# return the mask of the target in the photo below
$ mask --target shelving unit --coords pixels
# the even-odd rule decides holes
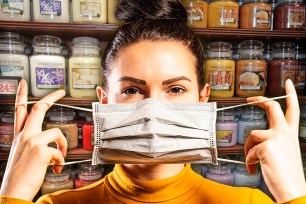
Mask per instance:
[[[12,22],[0,21],[0,32],[7,31],[15,32],[23,34],[26,38],[32,38],[33,36],[46,34],[57,36],[64,40],[71,41],[73,37],[86,36],[97,38],[101,41],[106,41],[110,40],[112,36],[118,28],[118,25],[100,24],[95,24],[89,25],[87,24],[57,23],[19,22]],[[238,29],[194,29],[194,31],[200,38],[203,42],[221,40],[225,41],[238,42],[242,40],[255,39],[271,43],[281,41],[288,41],[299,42],[305,44],[306,42],[306,31],[267,31],[261,30],[257,31]],[[68,96],[58,101],[58,103],[79,106],[91,106],[92,102],[97,101],[92,99],[75,99]],[[67,159],[73,160],[90,159],[92,153],[83,149],[76,149],[68,152]],[[211,97],[210,100],[223,105],[230,105],[241,104],[246,102],[245,98],[238,97],[226,98],[221,98]],[[219,154],[243,154],[243,145],[236,145],[232,147],[222,148],[218,148]],[[8,99],[0,98],[0,104],[4,105],[16,103],[14,99]],[[6,160],[8,157],[8,153],[0,153],[0,160]],[[306,103],[306,96],[299,96],[299,100],[300,104]],[[40,99],[30,96],[28,100],[31,101],[36,101]],[[306,151],[306,143],[301,143],[301,149]],[[285,99],[278,101],[282,104],[285,104]]]

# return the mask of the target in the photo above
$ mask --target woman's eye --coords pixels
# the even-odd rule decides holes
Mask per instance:
[[[129,95],[133,95],[138,94],[141,92],[136,88],[127,88],[123,90],[122,93],[122,94]]]
[[[174,87],[170,89],[169,92],[169,93],[177,95],[182,94],[186,91],[182,88],[180,87]]]

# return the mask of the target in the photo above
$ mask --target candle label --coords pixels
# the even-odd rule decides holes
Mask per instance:
[[[289,22],[289,27],[293,26],[294,27],[299,26],[297,27],[301,27],[303,24],[305,20],[305,13],[304,9],[289,9],[288,14],[290,18],[288,24]]]
[[[101,17],[101,3],[95,2],[80,2],[80,15],[83,17],[97,17],[97,18]]]
[[[14,66],[4,65],[0,65],[0,76],[18,76],[23,77],[24,73],[24,67],[20,66]],[[5,61],[2,62],[5,63]]]
[[[233,72],[231,71],[210,71],[209,74],[208,78],[208,82],[210,85],[212,90],[231,90],[233,87]],[[212,68],[214,68],[213,66]]]
[[[251,131],[256,130],[264,130],[267,128],[260,126],[246,126],[243,131],[243,139],[244,137],[243,141],[245,142],[246,141],[248,137],[251,132]]]
[[[256,24],[265,25],[269,24],[271,16],[271,11],[265,10],[260,10],[256,11]]]
[[[78,89],[94,89],[99,85],[100,73],[100,69],[96,68],[72,68],[72,84],[73,88]]]
[[[291,79],[296,88],[297,86],[297,81],[299,72],[298,71],[298,65],[296,64],[286,64],[282,63],[281,66],[282,66],[281,71],[281,87],[284,88],[285,88],[285,83],[287,79]]]
[[[62,12],[61,3],[61,1],[49,0],[40,0],[40,14],[43,15],[54,15],[61,16]]]
[[[6,13],[11,13],[23,15],[24,9],[24,0],[2,0],[0,4],[1,8],[1,12]]]
[[[185,6],[188,16],[188,20],[197,21],[202,21],[204,18],[204,8],[202,7],[193,7],[187,6],[186,8]]]
[[[235,7],[225,6],[227,7],[222,7],[220,10],[220,23],[222,24],[226,23],[235,24],[237,20],[237,8]]]
[[[65,69],[63,68],[38,68],[37,66],[36,71],[36,84],[37,88],[64,88],[65,86]]]
[[[258,91],[259,90],[263,90],[265,86],[265,75],[264,71],[266,67],[265,68],[265,64],[250,64],[246,62],[245,61],[245,65],[242,65],[240,74],[239,75],[239,88],[242,90],[254,90]]]
[[[15,95],[17,92],[18,84],[21,79],[21,77],[6,77],[0,76],[0,95]]]
[[[10,147],[13,141],[13,134],[1,134],[0,137],[0,146],[9,147]]]
[[[217,130],[216,133],[217,142],[220,143],[231,143],[232,139],[232,137],[233,131],[231,130]]]

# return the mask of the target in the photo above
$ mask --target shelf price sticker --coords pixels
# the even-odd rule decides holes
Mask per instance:
[[[21,77],[14,77],[0,76],[0,95],[2,95],[11,96],[9,95],[15,96],[17,92],[18,84],[21,79]]]

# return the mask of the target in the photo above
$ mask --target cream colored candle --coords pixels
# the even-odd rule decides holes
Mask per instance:
[[[78,23],[107,23],[107,0],[73,0],[72,5],[73,11],[72,9],[73,15],[73,22]]]
[[[58,89],[65,89],[65,58],[61,55],[61,51],[62,47],[60,46],[61,40],[53,36],[44,35],[40,36],[35,36],[33,40],[33,45],[34,53],[30,58],[31,80],[31,88],[33,96],[38,97],[42,97]]]
[[[115,11],[118,4],[119,0],[108,0],[108,23],[111,24],[121,24],[122,22],[116,19],[115,15]]]
[[[102,79],[101,72],[101,61],[99,43],[97,39],[86,37],[73,38],[72,56],[69,61],[69,78],[70,95],[75,98],[96,98],[96,87],[102,84],[101,77]]]
[[[18,0],[20,1],[12,0],[8,0],[6,1],[0,1],[0,20],[9,21],[30,21],[30,0]]]
[[[70,22],[69,7],[69,0],[51,0],[53,1],[47,0],[33,0],[33,7],[34,21],[45,22],[49,22],[66,23]]]

